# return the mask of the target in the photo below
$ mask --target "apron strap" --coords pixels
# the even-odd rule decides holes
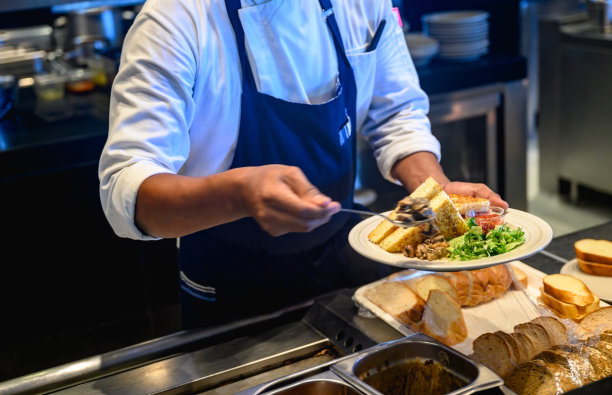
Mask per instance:
[[[256,86],[253,74],[248,60],[246,48],[245,34],[237,11],[241,8],[241,4],[240,0],[225,0],[226,10],[233,28],[238,49],[239,58],[241,63],[242,75],[251,88],[255,89]]]

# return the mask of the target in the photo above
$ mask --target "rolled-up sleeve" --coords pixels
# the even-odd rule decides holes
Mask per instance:
[[[373,86],[373,93],[370,105],[361,130],[362,135],[372,148],[381,174],[390,181],[397,182],[391,175],[391,169],[397,161],[415,152],[424,151],[432,152],[440,160],[440,143],[431,132],[431,126],[427,114],[429,110],[429,99],[420,86],[418,76],[408,50],[402,30],[388,3],[385,0],[382,13],[387,21],[387,26],[377,48],[375,80]]]
[[[143,181],[153,175],[163,173],[177,173],[188,157],[190,146],[188,131],[193,118],[194,106],[192,95],[196,65],[193,43],[187,36],[195,29],[193,22],[187,15],[176,9],[172,9],[172,18],[166,17],[163,11],[150,6],[139,15],[127,36],[123,48],[120,67],[114,82],[111,95],[109,121],[109,135],[99,163],[100,197],[104,213],[116,234],[122,237],[144,240],[155,238],[142,233],[135,224],[135,207],[138,191]]]

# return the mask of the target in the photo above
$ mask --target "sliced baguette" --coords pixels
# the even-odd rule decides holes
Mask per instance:
[[[584,282],[573,276],[566,274],[558,274],[549,274],[543,278],[543,290],[549,295],[561,301],[579,306],[586,306],[593,303],[595,296]]]
[[[373,303],[405,325],[414,329],[418,324],[422,317],[424,306],[424,301],[404,284],[400,282],[383,282],[366,290],[364,296]]]
[[[577,258],[578,265],[583,272],[588,274],[600,276],[608,276],[612,277],[612,265],[593,262],[587,261],[580,258]]]
[[[411,290],[424,300],[428,299],[431,290],[437,289],[447,293],[453,300],[458,301],[457,291],[445,276],[437,274],[429,274],[414,278],[403,281]]]
[[[467,329],[461,308],[457,301],[446,293],[438,289],[432,289],[428,296],[423,313],[422,324],[422,329],[424,333],[437,340],[447,345],[451,346],[461,342],[467,337]]]
[[[581,239],[574,243],[574,246],[577,258],[590,262],[612,265],[612,241],[597,239]]]

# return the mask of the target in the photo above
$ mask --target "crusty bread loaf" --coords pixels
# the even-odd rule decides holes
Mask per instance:
[[[582,239],[575,242],[574,246],[577,258],[579,258],[585,261],[596,263],[612,265],[612,241],[596,239]]]
[[[478,213],[487,212],[490,206],[490,202],[488,199],[456,194],[449,193],[448,195],[454,205],[462,216],[464,216],[469,212]]]
[[[516,337],[515,337],[510,334],[503,331],[496,331],[494,333],[503,339],[510,347],[512,351],[512,361],[517,367],[521,363],[525,362],[530,359],[530,354],[526,353],[524,348],[519,343]]]
[[[514,265],[510,263],[510,266],[513,272],[514,276],[514,277],[523,288],[527,288],[528,286],[528,278],[525,272]]]
[[[461,271],[459,272],[442,272],[438,274],[446,277],[456,291],[457,299],[461,306],[475,306],[481,303],[483,299],[482,293],[482,289],[478,283],[474,284],[470,271]]]
[[[551,316],[541,316],[535,318],[531,320],[531,322],[542,325],[548,334],[548,336],[552,345],[563,344],[569,341],[567,328],[565,324],[556,318]]]
[[[508,334],[513,337],[517,343],[518,347],[521,349],[521,353],[527,357],[528,361],[536,355],[536,346],[530,337],[523,333],[515,332]]]
[[[422,317],[424,306],[424,301],[404,284],[400,282],[384,282],[367,289],[364,294],[366,298],[399,321],[412,328],[415,328]]]
[[[415,198],[423,198],[430,199],[437,194],[442,191],[442,188],[433,178],[429,177],[408,196]],[[388,221],[383,220],[369,233],[368,237],[370,241],[376,244],[380,244],[384,239],[397,229],[397,227]],[[399,208],[399,203],[390,215],[393,220]],[[401,251],[401,247],[400,249],[391,252]]]
[[[612,330],[612,306],[607,306],[599,309],[586,315],[580,322],[580,326],[584,331],[590,332]]]
[[[529,337],[533,344],[535,349],[536,353],[546,350],[551,347],[551,340],[547,332],[542,325],[536,323],[530,322],[526,322],[517,325],[513,328],[515,332],[522,333]]]
[[[598,380],[612,374],[612,359],[609,359],[608,354],[601,351],[587,344],[588,343],[582,343],[554,345],[550,351],[555,352],[563,352],[573,371],[580,371],[584,384]],[[584,364],[584,369],[581,368],[581,364]]]
[[[560,365],[536,359],[522,364],[519,368],[506,377],[504,381],[505,385],[519,395],[545,395],[560,394],[579,387],[579,384],[572,381],[571,371]]]
[[[600,276],[607,276],[612,277],[612,264],[605,264],[587,261],[580,258],[577,258],[578,265],[583,272],[588,274]]]
[[[446,293],[438,289],[432,289],[425,304],[422,321],[422,329],[424,333],[435,339],[449,346],[462,342],[467,336],[467,329],[461,308],[457,301]]]
[[[542,279],[544,291],[549,295],[561,301],[579,306],[586,306],[593,303],[595,296],[584,282],[572,275],[558,273],[547,275]]]
[[[473,353],[472,358],[482,363],[491,369],[498,375],[503,378],[513,371],[517,367],[515,363],[516,359],[510,346],[502,337],[495,333],[484,333],[476,338],[473,342]]]
[[[437,289],[447,293],[454,300],[458,301],[457,291],[445,276],[438,274],[427,274],[422,276],[409,279],[403,281],[409,288],[424,300],[428,300],[430,290]]]
[[[599,298],[595,295],[593,302],[585,306],[581,306],[560,300],[546,292],[542,286],[540,289],[540,295],[542,302],[546,305],[555,313],[562,318],[570,318],[574,320],[579,320],[585,317],[585,315],[598,309],[600,302]]]

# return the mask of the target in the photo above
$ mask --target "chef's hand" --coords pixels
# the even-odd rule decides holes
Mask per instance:
[[[509,207],[508,203],[501,199],[500,195],[491,190],[487,185],[480,183],[454,182],[450,182],[444,185],[444,189],[447,193],[451,193],[476,197],[485,198],[489,200],[491,205],[503,208],[505,211]]]
[[[332,216],[339,211],[341,205],[323,194],[309,182],[301,170],[296,167],[281,165],[267,165],[249,168],[248,175],[244,180],[242,191],[243,201],[250,216],[254,218],[264,230],[274,237],[290,232],[308,232],[328,222]]]

